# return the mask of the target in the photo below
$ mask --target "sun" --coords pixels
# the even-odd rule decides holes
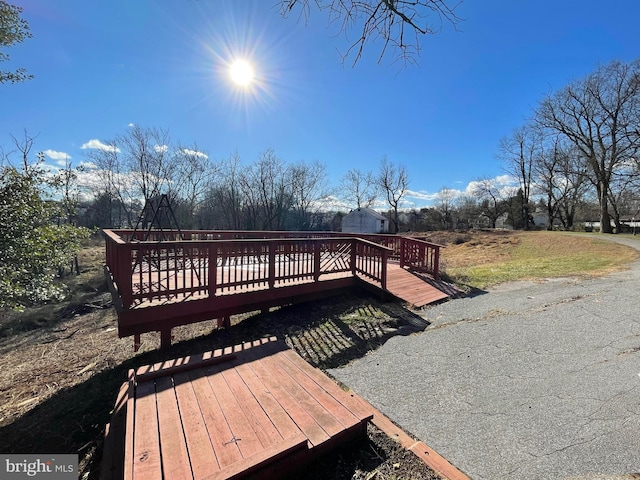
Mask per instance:
[[[243,87],[247,87],[253,82],[254,78],[254,70],[251,64],[244,60],[236,60],[229,66],[229,73],[232,80],[236,85]]]

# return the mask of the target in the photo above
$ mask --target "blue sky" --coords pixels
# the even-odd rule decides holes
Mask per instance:
[[[376,171],[382,157],[406,166],[410,176],[409,205],[423,206],[443,187],[464,191],[471,181],[504,175],[503,167],[496,158],[500,138],[522,125],[543,95],[556,90],[613,60],[630,61],[640,56],[639,0],[540,0],[536,1],[464,0],[455,11],[465,20],[455,29],[445,22],[438,34],[421,38],[419,65],[404,68],[389,55],[378,64],[379,46],[372,42],[356,66],[340,57],[350,44],[324,14],[312,9],[307,23],[295,14],[282,19],[275,6],[276,0],[26,0],[13,2],[24,7],[23,17],[29,21],[33,38],[6,51],[13,58],[1,68],[25,66],[36,78],[18,85],[0,84],[0,147],[11,150],[11,135],[20,136],[24,129],[37,137],[35,150],[48,152],[47,162],[54,164],[61,155],[68,155],[75,166],[84,160],[91,140],[106,141],[125,132],[129,124],[167,129],[174,141],[195,145],[214,159],[225,159],[235,152],[248,164],[269,147],[286,162],[319,161],[325,164],[332,183],[336,185],[349,168]],[[233,58],[247,58],[256,71],[256,82],[250,90],[242,90],[229,81],[228,66]]]

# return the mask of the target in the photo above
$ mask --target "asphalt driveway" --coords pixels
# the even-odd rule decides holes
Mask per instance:
[[[407,337],[393,337],[380,349],[345,367],[331,370],[331,374],[368,400],[398,424],[422,440],[474,479],[540,479],[595,478],[640,472],[640,261],[628,270],[597,279],[568,279],[504,284],[478,296],[455,300],[424,310],[423,315],[431,324],[424,332]],[[614,239],[640,249],[640,239]]]

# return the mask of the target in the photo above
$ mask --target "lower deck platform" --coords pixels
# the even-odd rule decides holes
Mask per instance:
[[[105,439],[105,453],[102,465],[102,478],[147,479],[193,479],[280,478],[345,442],[363,434],[374,413],[373,409],[342,389],[318,369],[313,367],[275,338],[271,338],[148,366],[130,372],[128,381],[122,387]]]

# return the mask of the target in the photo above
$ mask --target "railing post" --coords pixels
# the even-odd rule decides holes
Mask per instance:
[[[439,280],[439,254],[440,248],[437,246],[434,247],[434,257],[433,272],[433,276],[435,280]]]
[[[208,293],[210,297],[214,297],[216,293],[217,285],[217,269],[218,247],[216,243],[210,243],[208,246],[208,285]]]
[[[269,288],[273,288],[275,284],[275,263],[276,259],[275,250],[276,241],[267,241],[268,249],[268,256],[269,260],[268,271],[268,282]]]
[[[385,249],[382,253],[382,262],[381,283],[381,288],[386,291],[387,279],[387,268],[388,258],[389,252]]]
[[[321,273],[320,271],[321,267],[321,240],[312,240],[314,243],[314,264],[313,269],[314,281],[318,281]]]
[[[114,276],[122,302],[124,309],[128,309],[131,306],[133,294],[132,287],[132,277],[133,273],[132,268],[133,264],[132,259],[132,249],[130,244],[122,244],[117,246],[118,251],[116,263],[117,263],[116,271]]]
[[[351,250],[350,254],[351,270],[353,276],[357,275],[356,274],[357,268],[357,251],[358,247],[360,244],[358,240],[358,239],[353,238],[350,240]]]
[[[405,264],[405,249],[406,245],[405,238],[401,236],[400,241],[400,249],[399,256],[400,256],[399,260],[400,264],[400,268],[404,268]]]

